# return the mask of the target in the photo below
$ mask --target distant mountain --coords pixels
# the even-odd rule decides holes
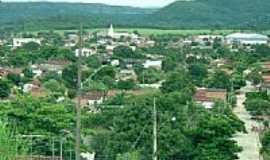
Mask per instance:
[[[162,27],[166,27],[170,26],[175,27],[224,27],[222,28],[231,27],[248,27],[252,28],[257,27],[261,27],[266,28],[270,26],[270,0],[191,0],[189,1],[178,1],[167,6],[161,9],[155,13],[155,16],[151,16],[151,21],[156,23]]]
[[[184,1],[177,1],[163,8],[157,9],[146,9],[130,7],[115,6],[111,6],[100,4],[63,3],[47,3],[43,2],[29,3],[0,3],[0,28],[6,28],[6,30],[14,29],[19,30],[23,28],[32,29],[72,29],[77,28],[80,22],[89,27],[103,27],[107,26],[111,23],[125,27],[147,27],[170,28],[237,28],[266,29],[270,28],[270,0],[194,0]]]
[[[28,3],[0,3],[0,28],[4,26],[16,26],[30,28],[40,28],[44,29],[49,28],[74,28],[78,26],[78,23],[82,22],[88,26],[106,26],[111,23],[119,24],[120,25],[137,24],[137,21],[143,19],[142,17],[152,13],[156,11],[155,9],[145,9],[132,7],[116,6],[112,6],[101,4],[70,3],[60,3],[38,2],[30,2]]]

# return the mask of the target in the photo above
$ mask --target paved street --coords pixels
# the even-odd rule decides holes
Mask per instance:
[[[243,147],[243,151],[239,153],[239,159],[242,160],[260,160],[259,149],[260,151],[260,145],[259,136],[257,132],[252,131],[252,127],[258,126],[257,122],[253,120],[251,120],[251,117],[245,108],[243,104],[246,98],[245,95],[245,91],[249,89],[245,88],[242,91],[237,97],[237,106],[234,110],[234,112],[244,123],[245,121],[245,126],[248,133],[247,134],[243,133],[240,133],[236,134],[234,139],[236,140],[241,147]]]

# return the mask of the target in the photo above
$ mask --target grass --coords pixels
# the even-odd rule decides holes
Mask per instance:
[[[270,35],[270,30],[255,31],[249,30],[234,30],[230,29],[226,30],[219,30],[201,29],[178,29],[172,30],[160,29],[142,28],[116,28],[115,31],[118,32],[130,32],[138,31],[140,34],[145,35],[164,35],[168,34],[177,35],[190,35],[209,34],[217,34],[226,35],[235,32],[256,32],[268,35]],[[86,29],[86,31],[91,32],[101,31],[105,31],[105,32],[109,29],[107,28],[96,28],[94,29]],[[62,34],[65,32],[75,32],[78,30],[55,30],[56,33]],[[41,31],[34,31],[30,33],[32,33],[35,34]],[[49,31],[47,30],[40,30],[43,31]]]

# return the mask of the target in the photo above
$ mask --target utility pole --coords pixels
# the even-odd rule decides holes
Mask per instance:
[[[60,160],[63,160],[63,141],[61,137],[60,142]]]
[[[34,159],[33,158],[33,138],[34,137],[30,136],[30,140],[31,144],[29,145],[31,145],[30,148],[31,146],[30,151],[30,160]]]
[[[52,156],[53,160],[55,160],[55,153],[54,144],[55,146],[54,142],[54,138],[52,138]]]
[[[69,154],[69,160],[72,160],[72,149],[70,149]]]
[[[156,100],[154,96],[153,105],[153,154],[152,156],[153,160],[157,160],[158,159],[157,156],[157,117],[156,104]]]
[[[83,45],[82,30],[82,23],[80,26],[80,31],[79,40],[80,46],[78,58],[78,63],[77,84],[77,96],[76,113],[76,144],[75,148],[76,154],[76,160],[80,160],[80,150],[81,136],[80,138],[81,130],[81,63],[82,49]]]

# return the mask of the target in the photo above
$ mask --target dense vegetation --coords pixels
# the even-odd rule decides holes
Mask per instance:
[[[13,28],[17,28],[18,30],[29,29],[73,29],[78,28],[78,23],[84,23],[85,26],[92,27],[96,27],[107,26],[111,23],[122,25],[135,25],[139,20],[140,22],[141,17],[153,12],[153,9],[144,9],[128,7],[118,7],[110,6],[99,4],[83,4],[77,3],[73,4],[67,3],[0,3],[0,23],[2,27],[4,26],[8,29]]]
[[[108,26],[111,22],[119,26],[131,27],[145,27],[168,28],[235,28],[240,28],[257,29],[261,28],[266,29],[270,24],[269,8],[270,4],[267,0],[218,0],[198,0],[196,1],[179,1],[160,9],[146,9],[127,7],[117,7],[98,4],[79,4],[57,3],[0,3],[0,23],[2,28],[19,30],[26,29],[74,29],[79,22],[83,23],[88,27],[103,27]]]
[[[158,110],[158,157],[162,160],[172,159],[195,160],[203,160],[207,159],[216,160],[224,159],[227,160],[236,159],[236,153],[242,150],[237,146],[235,141],[228,139],[235,133],[239,131],[244,131],[243,123],[232,113],[230,108],[222,103],[217,104],[214,110],[208,111],[198,105],[186,101],[191,94],[183,91],[175,91],[167,94],[158,94],[143,96],[133,96],[125,98],[121,105],[126,106],[122,109],[111,110],[104,109],[98,114],[92,116],[92,121],[89,121],[91,128],[96,128],[96,132],[93,136],[92,147],[97,153],[97,158],[112,159],[119,156],[124,158],[136,153],[140,158],[135,159],[146,160],[151,159],[152,153],[152,131],[153,123],[152,119],[153,111],[153,97],[158,98],[156,103]]]
[[[268,12],[270,5],[269,1],[265,0],[196,0],[194,1],[179,1],[172,4],[162,9],[156,13],[154,18],[157,23],[162,26],[178,26],[190,28],[197,27],[212,27],[216,28],[221,27],[221,28],[228,27],[236,27],[234,28],[243,27],[256,28],[260,27],[264,28],[269,26],[269,19],[270,17]]]

